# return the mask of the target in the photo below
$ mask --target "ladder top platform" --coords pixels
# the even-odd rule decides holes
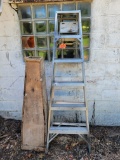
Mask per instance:
[[[81,13],[81,11],[79,10],[73,10],[69,11],[56,11],[56,14],[69,14],[73,13],[78,14],[76,13]]]

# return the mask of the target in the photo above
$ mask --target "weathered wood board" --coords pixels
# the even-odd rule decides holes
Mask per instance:
[[[44,151],[45,147],[47,131],[47,103],[46,88],[45,77],[44,66],[44,62],[42,58],[33,58],[29,57],[25,59],[26,63],[25,75],[24,94],[23,110],[22,117],[22,149],[28,150],[32,150],[32,149],[36,150]]]

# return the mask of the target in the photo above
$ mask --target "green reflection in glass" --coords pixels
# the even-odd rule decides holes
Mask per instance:
[[[56,58],[62,58],[62,55],[61,50],[57,50],[56,54]]]
[[[85,47],[89,47],[90,45],[90,36],[88,35],[83,35],[83,46]]]
[[[90,19],[83,19],[82,22],[82,29],[83,33],[89,33],[90,31]]]
[[[39,33],[46,33],[46,21],[39,21],[41,22],[36,22],[35,24],[36,28],[36,32]]]
[[[30,22],[21,22],[22,27],[21,25],[22,30],[22,34],[32,34],[32,23]]]
[[[84,49],[84,60],[87,61],[89,60],[89,49]]]
[[[24,56],[26,57],[30,56],[34,56],[34,51],[24,51]]]
[[[50,40],[50,48],[52,48],[54,44],[53,43],[53,39],[55,38],[51,37],[50,38],[49,42]]]
[[[48,39],[44,38],[37,37],[37,47],[42,48],[46,48],[47,46],[47,40]]]
[[[55,18],[55,12],[60,10],[60,5],[48,5],[48,16],[53,18],[54,16]]]
[[[53,34],[54,30],[54,21],[49,21],[49,32],[52,32]]]
[[[36,18],[45,18],[46,16],[46,10],[44,5],[40,5],[42,6],[34,6],[35,19]]]
[[[91,14],[91,4],[89,3],[78,3],[78,5],[77,9],[80,10],[81,10],[82,17],[83,16],[90,16]]]
[[[47,53],[46,51],[38,51],[37,54],[38,56],[43,58],[44,60],[48,60]]]

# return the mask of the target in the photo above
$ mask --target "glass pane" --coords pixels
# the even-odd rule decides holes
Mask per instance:
[[[52,61],[53,55],[53,50],[50,50],[50,61]]]
[[[37,51],[37,56],[41,57],[45,60],[48,60],[47,51]]]
[[[85,47],[89,47],[90,45],[90,36],[88,35],[83,35],[83,46]]]
[[[42,37],[44,38],[38,37],[37,38],[37,47],[40,48],[47,48],[47,38]]]
[[[37,18],[45,18],[46,16],[46,12],[45,5],[40,5],[42,6],[34,6],[34,17]]]
[[[82,29],[83,33],[89,33],[90,31],[90,19],[82,19]]]
[[[40,22],[35,22],[36,32],[37,33],[46,33],[46,21],[38,21]]]
[[[48,5],[48,16],[51,17],[55,17],[55,12],[60,10],[60,5]]]
[[[24,56],[26,57],[30,56],[34,56],[34,51],[24,51]]]
[[[63,11],[76,10],[76,4],[74,3],[67,4],[69,3],[65,4],[63,4],[62,9]]]
[[[61,53],[61,50],[57,50],[56,54],[56,58],[62,58],[62,56],[63,50]]]
[[[54,48],[53,47],[54,43],[53,45],[54,37],[50,37],[49,41],[50,45],[50,48]]]
[[[23,36],[22,39],[22,45],[24,49],[29,48],[34,48],[35,47],[34,38],[33,36]]]
[[[21,30],[22,34],[32,34],[33,33],[32,28],[32,22],[21,22],[21,28],[22,32]]]
[[[89,60],[89,49],[84,49],[84,60],[87,61]]]
[[[81,10],[82,17],[83,16],[90,16],[91,14],[91,4],[89,3],[78,3],[78,5],[77,9],[80,10]]]
[[[53,34],[54,30],[54,21],[49,21],[49,32],[52,32]]]
[[[56,58],[76,58],[80,57],[80,53],[78,49],[69,49],[65,48],[67,49],[58,49],[56,53]]]
[[[31,10],[30,6],[21,6],[20,8],[19,6],[20,14],[21,19],[29,18],[33,17],[31,15]]]

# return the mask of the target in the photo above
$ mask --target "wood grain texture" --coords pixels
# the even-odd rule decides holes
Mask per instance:
[[[32,57],[34,58],[26,58],[26,66],[25,75],[24,94],[23,112],[22,117],[22,149],[29,150],[34,149],[38,149],[42,151],[44,150],[45,146],[47,130],[47,104],[46,87],[44,70],[44,66],[43,59],[41,58],[36,58]]]

